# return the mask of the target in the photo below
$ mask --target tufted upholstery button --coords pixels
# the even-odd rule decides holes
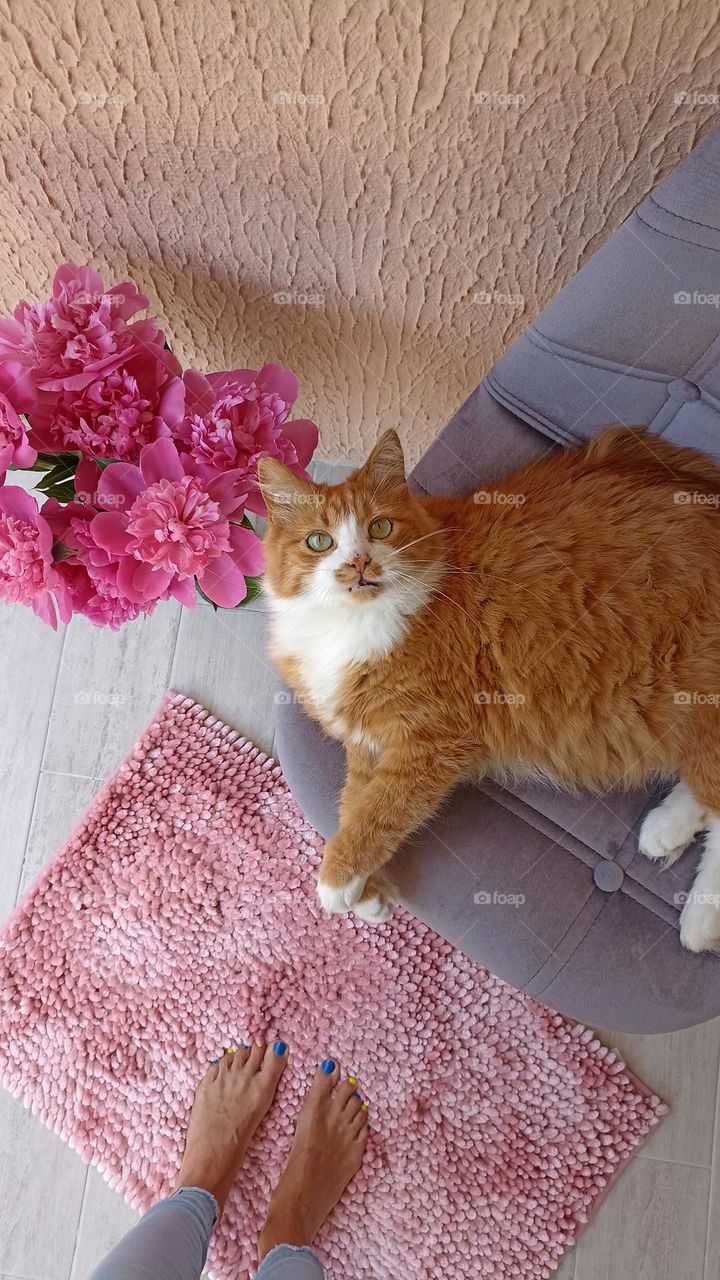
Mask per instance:
[[[686,379],[678,378],[669,383],[667,389],[669,395],[674,399],[680,401],[693,401],[699,399],[701,394],[700,390],[696,384]]]
[[[596,865],[593,872],[593,879],[596,886],[606,892],[614,892],[620,889],[623,884],[625,876],[621,867],[615,862],[603,860]]]

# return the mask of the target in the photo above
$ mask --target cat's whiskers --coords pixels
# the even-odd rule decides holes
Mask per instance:
[[[442,592],[437,587],[433,587],[433,596],[438,596],[452,604],[460,610],[474,626],[478,625],[479,618],[474,618],[456,601],[449,596]],[[405,577],[406,580],[414,584],[415,582],[411,575],[405,574],[399,571],[401,576]],[[399,572],[395,569],[395,573]],[[433,616],[438,617],[434,613]]]
[[[431,537],[454,532],[459,532],[459,529],[445,528],[432,531],[414,540],[409,543],[397,548],[388,554],[388,559],[393,558],[402,552],[415,545]]]
[[[435,620],[440,624],[440,619],[433,609],[432,611],[428,602],[417,589],[417,582],[409,575],[397,574],[397,570],[394,577],[388,574],[391,586],[397,585],[412,598],[417,600],[420,608],[426,608]],[[401,577],[405,578],[405,582],[400,582]]]

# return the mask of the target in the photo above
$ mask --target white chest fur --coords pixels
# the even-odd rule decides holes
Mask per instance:
[[[287,598],[271,597],[271,648],[274,657],[294,659],[298,664],[302,683],[325,727],[338,737],[345,738],[352,734],[352,729],[339,714],[339,697],[343,683],[352,666],[386,655],[402,640],[410,621],[408,613],[399,608],[391,590],[373,600],[361,601],[337,599],[327,605],[321,605],[306,596]]]

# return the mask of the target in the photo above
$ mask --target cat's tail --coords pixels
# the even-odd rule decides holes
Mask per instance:
[[[644,483],[661,483],[679,490],[690,487],[697,492],[720,494],[720,467],[707,455],[693,448],[675,445],[641,427],[618,426],[609,428],[591,442],[585,452],[585,460],[614,470],[626,476],[631,475]]]

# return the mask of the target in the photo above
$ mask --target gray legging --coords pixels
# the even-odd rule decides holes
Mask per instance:
[[[91,1275],[90,1280],[200,1280],[205,1262],[210,1241],[218,1216],[218,1205],[211,1193],[197,1188],[184,1188],[153,1206]],[[256,1280],[323,1280],[323,1269],[315,1253],[310,1248],[298,1248],[282,1244],[268,1253],[257,1272]]]

